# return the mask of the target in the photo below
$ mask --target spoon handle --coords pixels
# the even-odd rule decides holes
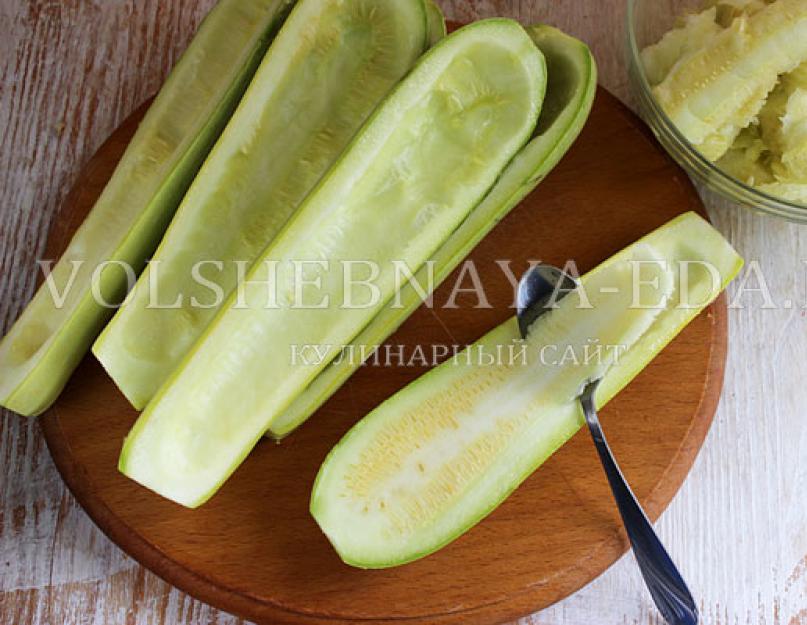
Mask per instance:
[[[661,542],[623,475],[608,445],[598,417],[594,400],[594,389],[587,389],[581,398],[584,414],[619,510],[642,575],[660,613],[669,625],[696,625],[698,621],[698,612],[693,598],[685,583]]]

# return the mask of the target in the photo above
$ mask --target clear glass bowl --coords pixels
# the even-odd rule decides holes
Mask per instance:
[[[807,207],[766,194],[746,184],[727,173],[708,160],[685,139],[665,113],[654,97],[644,72],[639,53],[647,45],[657,42],[663,34],[672,28],[678,16],[703,8],[703,0],[628,0],[628,45],[630,82],[642,116],[662,145],[679,164],[694,178],[727,199],[760,211],[798,222],[807,223]]]

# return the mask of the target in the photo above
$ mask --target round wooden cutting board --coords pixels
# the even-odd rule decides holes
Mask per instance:
[[[353,424],[383,400],[425,371],[421,367],[367,367],[360,370],[313,418],[281,444],[263,440],[236,473],[209,503],[194,512],[164,500],[125,478],[115,469],[122,442],[137,416],[92,356],[87,356],[55,407],[41,421],[55,462],[75,496],[98,525],[128,553],[162,577],[201,600],[261,623],[407,623],[426,625],[506,622],[554,603],[594,579],[625,552],[627,545],[608,487],[587,433],[580,433],[518,489],[500,508],[460,539],[426,559],[392,570],[362,571],[343,565],[307,511],[314,476],[329,450]],[[467,292],[457,299],[457,308],[443,308],[458,278],[456,272],[436,294],[435,309],[418,310],[389,342],[404,345],[467,344],[512,315],[513,289],[496,261],[508,260],[518,276],[534,258],[560,265],[573,258],[583,272],[680,213],[704,208],[686,176],[661,150],[639,120],[612,96],[601,89],[586,130],[559,166],[521,206],[514,210],[472,254],[491,307],[480,307],[478,297]],[[683,482],[709,428],[721,390],[726,350],[726,305],[723,299],[703,313],[603,412],[604,425],[622,466],[651,518],[657,518]],[[141,109],[116,132],[90,162],[51,232],[48,258],[57,257],[103,187],[142,115]]]

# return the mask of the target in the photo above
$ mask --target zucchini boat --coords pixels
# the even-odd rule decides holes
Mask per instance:
[[[464,353],[438,367],[399,392],[357,424],[330,453],[316,478],[310,511],[345,563],[364,568],[381,568],[403,564],[432,553],[461,535],[498,506],[520,483],[577,431],[583,422],[577,397],[586,381],[603,378],[596,397],[601,407],[621,390],[735,276],[743,262],[715,229],[691,212],[676,219],[604,263],[581,279],[587,298],[583,300],[579,291],[565,296],[557,307],[536,320],[523,344],[515,318],[499,326]],[[710,264],[720,277],[717,283],[700,262]],[[682,261],[690,261],[687,281],[681,278]],[[477,356],[505,354],[491,364]],[[518,356],[523,345],[526,357]]]
[[[653,89],[661,106],[681,133],[709,160],[716,161],[728,150],[741,130],[755,119],[777,82],[779,75],[790,72],[807,59],[807,4],[802,0],[778,0],[751,15],[738,17],[730,26],[711,38],[706,45],[682,59],[672,67],[665,79]]]
[[[517,21],[494,18],[467,26],[441,41],[425,55],[376,112],[255,266],[143,413],[126,439],[119,468],[135,481],[185,506],[196,507],[208,499],[236,468],[284,408],[339,353],[328,346],[345,345],[357,335],[395,293],[395,264],[403,263],[415,272],[437,249],[487,193],[509,161],[528,140],[536,126],[546,86],[546,70],[543,56]],[[378,296],[365,299],[345,291],[344,282],[350,262],[374,261]],[[325,348],[323,359],[308,363],[295,359],[295,348]]]
[[[232,113],[291,4],[289,0],[222,0],[209,14],[148,111],[114,173],[91,212],[48,277],[0,345],[0,405],[29,417],[40,413],[51,405],[111,314],[111,306],[120,302],[129,287],[126,266],[138,273],[158,243],[184,193]]]
[[[507,213],[535,188],[560,160],[578,136],[588,117],[596,90],[596,65],[588,47],[582,42],[550,26],[540,25],[527,28],[528,32],[546,59],[548,79],[546,96],[537,128],[532,139],[517,155],[485,198],[431,258],[434,283],[438,284],[447,278],[455,268]],[[273,423],[268,434],[277,439],[283,438],[310,417],[361,365],[353,359],[345,358],[330,363]],[[387,339],[423,301],[411,283],[404,286],[393,304],[381,311],[352,343],[356,353],[367,353]],[[425,285],[429,282],[428,272],[423,269],[415,275],[416,284]]]
[[[425,0],[425,5],[427,17],[427,25],[428,47],[430,48],[435,45],[447,35],[447,27],[444,15],[438,5],[432,0]]]
[[[424,0],[300,0],[276,37],[239,106],[184,199],[157,252],[126,301],[93,346],[93,352],[134,407],[141,411],[196,341],[238,283],[239,271],[251,266],[334,162],[382,99],[408,73],[429,42]]]

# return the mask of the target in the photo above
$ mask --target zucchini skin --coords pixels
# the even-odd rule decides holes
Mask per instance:
[[[431,259],[434,263],[434,285],[443,282],[480,241],[552,171],[578,137],[589,115],[596,92],[597,70],[593,55],[584,43],[550,26],[536,25],[526,29],[547,61],[548,78],[547,93],[534,137],[513,159],[489,193]],[[267,434],[272,438],[281,439],[289,435],[315,413],[361,365],[348,358],[331,364],[312,381],[273,424]],[[379,313],[352,343],[356,350],[382,344],[423,302],[410,283],[402,288],[399,301]],[[416,280],[421,284],[428,284],[427,270],[416,272]]]
[[[424,520],[421,526],[405,526],[399,537],[390,529],[385,540],[366,539],[378,535],[376,518],[365,521],[346,491],[355,488],[354,476],[360,485],[362,476],[377,474],[379,467],[362,464],[367,457],[376,458],[366,450],[382,445],[387,457],[395,457],[388,447],[395,441],[380,435],[383,426],[421,411],[433,421],[440,418],[439,397],[463,390],[460,380],[470,377],[479,388],[496,388],[499,378],[485,379],[485,365],[457,365],[450,360],[419,378],[358,422],[329,453],[316,478],[311,497],[310,512],[345,563],[358,568],[379,569],[402,565],[434,553],[468,531],[501,504],[522,482],[578,431],[584,422],[574,396],[580,389],[561,379],[561,373],[544,384],[562,389],[558,398],[547,390],[542,401],[532,403],[533,411],[525,410],[533,421],[522,426],[492,460],[485,471],[437,509],[415,508]],[[683,282],[672,277],[673,294],[648,329],[621,355],[618,368],[607,370],[597,394],[597,406],[604,406],[637,375],[693,319],[721,292],[740,270],[743,261],[717,231],[695,213],[686,213],[651,233],[596,267],[582,278],[584,288],[611,267],[642,255],[636,252],[648,247],[670,263],[665,267],[678,267],[678,261],[706,261],[720,273],[720,284],[689,281],[689,306],[684,307],[678,287]],[[469,351],[485,345],[491,354],[495,347],[510,345],[521,338],[516,318],[512,318],[482,337]],[[397,475],[397,480],[387,477],[387,483],[398,484],[400,490],[388,492],[387,505],[376,515],[383,517],[395,505],[394,498],[407,490],[405,476]],[[517,407],[494,405],[489,416],[513,413]],[[468,445],[471,440],[457,425],[457,445]],[[397,457],[392,469],[403,472],[404,460]],[[560,323],[548,314],[537,323]],[[467,494],[475,490],[485,496],[481,501]],[[530,387],[542,381],[525,376]],[[511,397],[518,397],[519,387],[510,387]],[[360,500],[367,514],[367,498]],[[389,522],[395,528],[393,516]]]
[[[125,442],[119,464],[120,470],[138,483],[186,507],[197,507],[209,499],[239,465],[286,404],[328,363],[326,359],[312,366],[295,364],[290,356],[294,345],[332,345],[351,340],[393,294],[393,260],[417,269],[485,195],[507,163],[528,140],[538,120],[546,84],[545,59],[516,21],[496,18],[475,23],[452,34],[427,53],[374,114],[249,274],[244,294],[234,294],[138,420]],[[367,307],[342,308],[336,300],[343,294],[341,275],[320,274],[325,287],[310,289],[301,306],[290,299],[292,263],[280,262],[272,284],[283,299],[280,307],[267,307],[267,266],[264,261],[316,261],[323,258],[337,264],[342,260],[373,259],[383,268],[379,282],[381,299]],[[325,294],[335,297],[333,306],[318,306]]]
[[[238,262],[251,266],[282,230],[318,182],[326,174],[379,103],[411,69],[427,46],[427,16],[423,0],[340,0],[302,0],[297,3],[270,48],[237,109],[184,198],[154,258],[123,305],[93,346],[93,352],[134,408],[142,410],[183,359],[239,282]],[[211,301],[209,288],[192,279],[194,268],[211,261],[220,263],[219,268],[206,267],[206,278],[221,290],[217,301]],[[154,284],[159,286],[159,301],[170,308],[152,306]]]
[[[0,405],[25,416],[40,415],[53,403],[113,311],[94,298],[95,289],[102,302],[117,303],[125,297],[129,277],[112,265],[95,272],[104,263],[124,263],[138,273],[157,245],[183,195],[233,111],[276,32],[291,7],[291,0],[222,0],[204,20],[197,34],[178,62],[144,118],[121,161],[89,216],[79,229],[50,276],[60,292],[69,282],[74,261],[82,263],[63,307],[57,306],[44,282],[0,345]],[[209,71],[199,67],[210,63]]]
[[[447,26],[445,18],[439,6],[432,0],[424,0],[427,19],[427,38],[426,49],[431,48],[447,36]]]

